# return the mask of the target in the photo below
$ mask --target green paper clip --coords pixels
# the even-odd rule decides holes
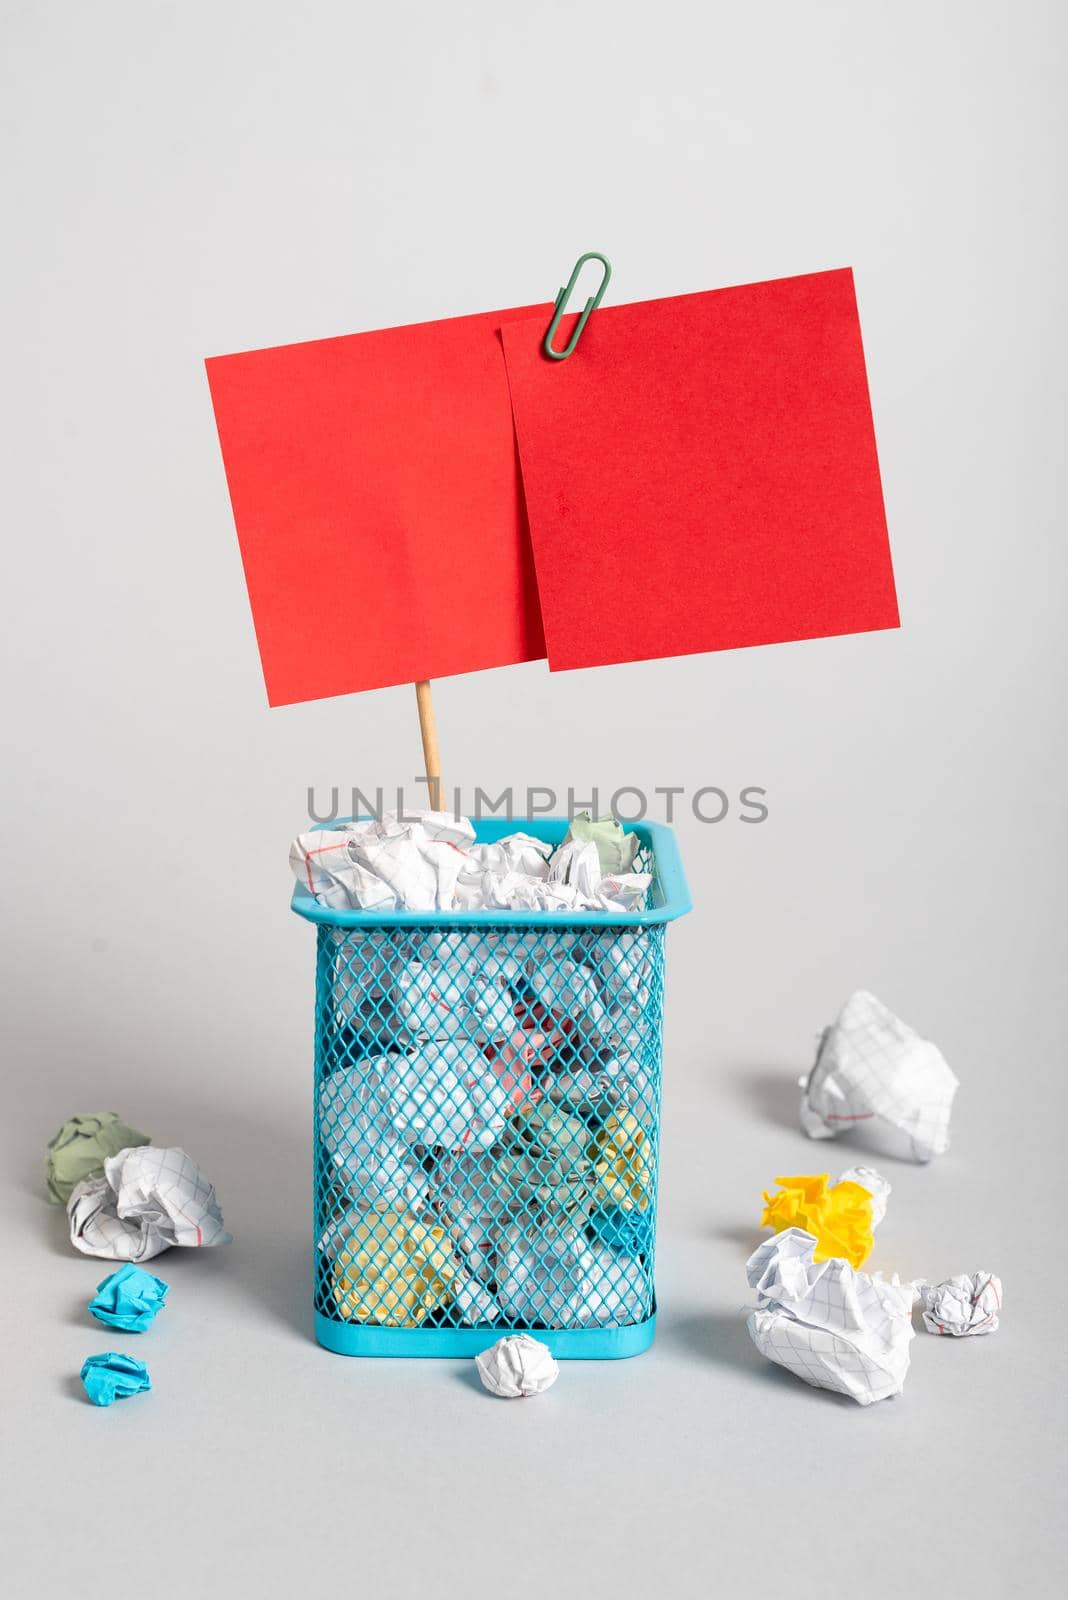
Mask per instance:
[[[557,361],[563,361],[572,354],[592,310],[600,305],[611,276],[611,266],[607,258],[599,252],[591,251],[580,256],[566,285],[560,289],[554,304],[554,313],[543,342],[543,349],[546,356]],[[603,277],[597,292],[588,299],[570,339],[564,350],[555,350],[552,345],[552,340],[584,264],[592,260],[600,262],[604,269]]]

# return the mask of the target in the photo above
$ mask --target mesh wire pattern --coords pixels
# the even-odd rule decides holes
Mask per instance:
[[[358,929],[320,925],[317,950],[315,1077],[315,1307],[322,1317],[351,1326],[485,1330],[619,1328],[642,1322],[652,1314],[659,1151],[664,927],[621,923],[571,928],[533,924],[517,912],[515,924],[456,923]]]

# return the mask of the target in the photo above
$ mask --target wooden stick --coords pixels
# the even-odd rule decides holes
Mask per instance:
[[[443,810],[443,788],[440,769],[440,760],[430,680],[423,680],[415,684],[425,770],[428,783],[428,804],[433,811]]]

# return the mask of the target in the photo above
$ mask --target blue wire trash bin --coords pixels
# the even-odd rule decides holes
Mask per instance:
[[[661,823],[627,824],[640,841],[635,869],[653,874],[645,910],[633,913],[346,911],[322,906],[302,884],[293,891],[292,910],[317,926],[314,1145],[315,1337],[328,1349],[347,1356],[473,1356],[501,1335],[525,1331],[548,1345],[557,1358],[618,1358],[636,1354],[652,1344],[656,1312],[654,1278],[660,1135],[665,925],[692,909],[674,834]],[[478,821],[475,841],[486,844],[519,830],[555,846],[565,837],[566,818]]]

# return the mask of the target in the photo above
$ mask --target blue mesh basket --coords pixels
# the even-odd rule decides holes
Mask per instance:
[[[654,1266],[659,1154],[665,924],[691,909],[674,835],[663,824],[632,824],[640,843],[636,869],[654,874],[647,909],[639,913],[333,911],[298,885],[292,909],[317,925],[314,1162],[315,1328],[320,1343],[343,1355],[470,1356],[503,1334],[524,1330],[546,1343],[557,1357],[622,1358],[649,1346],[655,1326]],[[566,819],[476,823],[479,843],[519,830],[556,845],[567,831]]]

